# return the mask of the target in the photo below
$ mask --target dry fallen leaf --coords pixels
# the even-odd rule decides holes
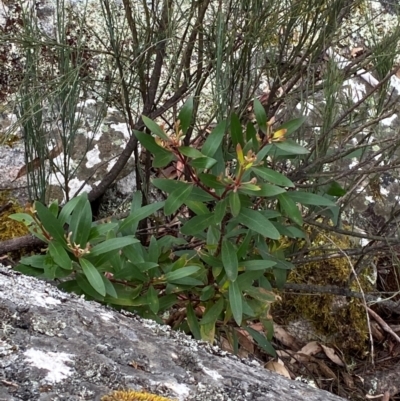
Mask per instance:
[[[297,351],[300,349],[300,345],[296,339],[295,337],[290,334],[282,327],[276,324],[274,324],[274,337],[277,341],[281,342],[284,346],[289,348],[295,351]]]
[[[319,343],[315,341],[312,341],[299,350],[299,354],[300,353],[308,355],[314,355],[322,351],[322,349]]]
[[[29,170],[35,170],[40,167],[42,162],[41,158],[37,157],[29,163],[21,167],[16,177],[12,182],[16,181],[16,180],[25,175],[28,173],[28,168],[29,166]],[[49,152],[48,157],[46,157],[46,160],[51,160],[57,157],[62,152],[63,148],[62,143],[57,143],[55,147]]]
[[[283,362],[280,363],[272,360],[270,361],[264,365],[265,368],[273,372],[275,372],[287,378],[291,379],[291,377],[288,371],[284,365],[283,366]]]
[[[334,349],[331,348],[324,345],[320,344],[326,355],[330,360],[339,366],[345,366],[341,359],[339,357],[336,353]]]

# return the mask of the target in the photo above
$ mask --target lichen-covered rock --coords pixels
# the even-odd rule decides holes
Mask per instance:
[[[293,382],[261,368],[257,362],[243,361],[207,343],[196,342],[183,333],[172,331],[166,326],[160,326],[154,322],[122,314],[76,296],[63,293],[52,286],[36,279],[20,275],[0,267],[0,400],[15,401],[94,400],[99,401],[114,390],[130,389],[139,391],[145,388],[146,392],[179,401],[260,401],[265,400],[286,401],[339,401],[343,399],[327,392],[313,388],[301,382]]]

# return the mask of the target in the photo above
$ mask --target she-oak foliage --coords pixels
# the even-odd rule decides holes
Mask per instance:
[[[32,234],[48,243],[47,253],[23,258],[16,270],[30,275],[51,279],[62,279],[59,288],[85,295],[90,298],[115,307],[137,312],[144,317],[163,323],[162,316],[171,311],[179,312],[174,327],[190,332],[195,338],[213,341],[217,330],[229,332],[235,349],[237,342],[235,327],[243,327],[266,352],[275,354],[270,342],[273,332],[269,311],[270,306],[276,299],[269,280],[273,278],[279,286],[285,282],[287,270],[293,267],[284,257],[280,247],[281,237],[302,238],[302,214],[297,204],[322,206],[328,209],[336,205],[330,198],[295,190],[293,183],[282,174],[268,167],[268,160],[306,154],[308,151],[287,138],[305,122],[303,117],[288,122],[273,132],[260,101],[255,100],[254,107],[258,128],[264,138],[257,135],[253,125],[248,125],[244,133],[236,115],[218,124],[205,140],[200,150],[183,145],[183,139],[190,125],[193,111],[193,100],[189,99],[180,112],[174,133],[170,134],[150,119],[143,117],[143,121],[153,135],[140,132],[134,132],[142,146],[153,154],[153,167],[162,168],[174,161],[184,166],[186,180],[153,179],[153,185],[169,195],[165,201],[142,206],[142,193],[134,193],[129,216],[123,220],[98,224],[92,221],[91,207],[85,193],[69,201],[60,211],[56,202],[46,207],[38,201],[28,213],[14,214],[12,218],[25,223]],[[168,216],[177,217],[181,222],[179,236],[152,236],[148,244],[144,245],[134,236],[140,221],[151,216],[161,209]],[[265,329],[266,336],[249,327],[255,321],[260,321]]]

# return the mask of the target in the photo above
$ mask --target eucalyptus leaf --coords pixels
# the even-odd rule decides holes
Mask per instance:
[[[82,268],[83,272],[87,279],[90,284],[96,292],[105,297],[106,293],[105,285],[102,278],[100,274],[93,264],[88,260],[84,258],[80,258],[79,262]]]
[[[142,116],[143,121],[146,126],[152,133],[156,135],[160,138],[168,142],[169,142],[169,138],[168,136],[158,124],[149,118],[143,115]]]
[[[238,275],[238,270],[239,266],[236,247],[228,240],[224,238],[222,242],[221,257],[224,269],[229,280],[231,281],[235,281]]]
[[[232,312],[234,319],[238,326],[241,326],[243,317],[243,309],[242,294],[240,290],[239,286],[237,282],[230,282],[229,285],[229,301]]]
[[[193,186],[189,184],[186,188],[182,190],[178,188],[171,192],[165,202],[164,209],[164,211],[166,215],[170,215],[174,213],[179,209],[189,196],[193,190]]]
[[[193,101],[193,97],[189,97],[181,109],[179,113],[178,118],[180,122],[180,127],[184,135],[185,134],[186,134],[189,127],[191,123],[193,112],[194,103]]]
[[[242,208],[240,213],[237,218],[240,223],[254,231],[262,235],[267,238],[276,239],[280,239],[280,234],[279,232],[270,221],[259,212],[251,209]]]
[[[224,137],[226,130],[227,126],[226,121],[222,121],[216,126],[208,136],[201,149],[201,153],[209,157],[213,157],[216,152],[220,146]]]

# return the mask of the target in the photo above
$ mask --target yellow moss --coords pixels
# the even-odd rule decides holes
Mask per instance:
[[[313,324],[317,333],[321,334],[326,340],[337,345],[344,351],[365,353],[368,348],[368,331],[365,310],[360,299],[345,300],[339,296],[327,294],[314,294],[310,295],[284,294],[281,302],[274,305],[275,312],[282,316],[286,324],[300,318],[305,318]],[[327,258],[317,262],[313,262],[302,265],[291,271],[288,277],[288,282],[322,286],[333,285],[341,287],[347,287],[347,283],[351,273],[351,266],[348,258],[344,256],[343,258]],[[329,232],[320,232],[315,237],[311,245],[312,250],[308,253],[308,257],[328,255],[328,250],[338,252],[342,249],[350,248],[354,245],[349,237]],[[361,281],[365,291],[368,289],[368,282],[361,277]],[[310,235],[311,229],[306,227]],[[352,289],[358,291],[358,287]]]
[[[11,239],[25,235],[29,233],[29,231],[26,226],[22,223],[16,221],[9,218],[10,215],[16,213],[24,213],[24,208],[18,204],[18,202],[8,197],[6,192],[0,192],[0,207],[10,204],[0,215],[0,241]]]
[[[101,397],[101,401],[173,401],[171,399],[145,392],[140,392],[132,390],[122,390],[118,391],[114,391],[112,394]]]

